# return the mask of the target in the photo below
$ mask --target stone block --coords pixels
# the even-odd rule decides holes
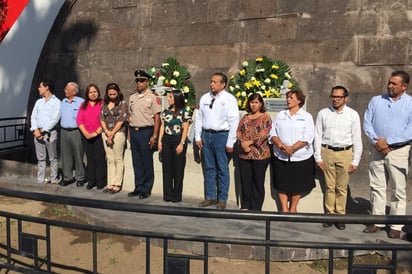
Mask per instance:
[[[254,0],[256,1],[241,1],[240,8],[239,19],[246,20],[259,18],[263,18],[277,16],[275,15],[279,12],[278,1]]]
[[[240,18],[239,17],[239,13],[241,9],[241,4],[239,4],[239,0],[214,0],[210,1],[207,1],[208,5],[208,15],[207,13],[208,22],[215,22],[231,20]],[[202,15],[206,17],[206,14]]]
[[[177,6],[176,2],[172,2],[168,3],[156,3],[152,5],[150,21],[152,26],[167,26],[176,25],[176,18],[178,17],[178,13]]]
[[[257,33],[257,37],[256,41],[264,43],[275,43],[279,41],[286,40],[290,41],[295,39],[296,37],[298,22],[298,18],[295,16],[291,17],[281,18],[274,18],[262,20],[259,20],[258,24]]]
[[[226,35],[225,42],[229,44],[248,43],[252,43],[257,41],[258,39],[258,32],[259,20],[249,20],[245,21],[235,22],[227,25],[227,31]]]
[[[212,69],[215,71],[226,71],[228,67],[232,65],[233,60],[238,60],[238,47],[234,47],[234,48],[222,45],[209,45],[211,46],[191,47],[182,47],[177,49],[177,54],[180,58],[181,62],[187,64],[193,64],[198,67],[205,70]],[[185,61],[184,56],[191,56],[190,61]]]
[[[315,14],[309,18],[303,18],[299,21],[298,30],[296,36],[299,41],[321,41],[337,39],[338,40],[351,39],[354,34],[350,29],[347,30],[348,22],[353,20],[352,16],[347,17],[342,15],[340,16],[331,12],[326,14]]]
[[[370,65],[387,65],[391,66],[398,65],[411,65],[411,60],[410,56],[412,51],[410,38],[404,37],[406,38],[382,37],[383,38],[374,37],[368,36],[370,37],[357,37],[358,47],[358,56],[356,64],[361,66]]]
[[[278,11],[280,14],[301,13],[316,13],[317,7],[317,5],[315,1],[311,1],[291,0],[281,0],[279,1],[278,2]]]
[[[112,4],[112,8],[114,9],[127,8],[134,7],[138,6],[138,0],[111,0]]]

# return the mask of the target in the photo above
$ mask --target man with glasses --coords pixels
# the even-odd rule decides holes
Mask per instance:
[[[228,159],[228,153],[232,153],[234,144],[236,140],[236,132],[239,121],[239,112],[236,98],[231,94],[225,90],[227,83],[227,78],[225,74],[221,73],[214,73],[212,77],[210,84],[211,91],[202,96],[199,103],[199,108],[196,114],[195,123],[195,142],[199,149],[203,150],[204,166],[205,199],[199,205],[199,207],[205,207],[217,204],[217,209],[225,209],[228,197],[229,185],[230,181]]]
[[[135,188],[133,192],[128,193],[128,197],[137,197],[144,200],[150,196],[154,181],[154,169],[153,158],[154,146],[156,145],[160,126],[160,116],[161,108],[160,101],[152,92],[148,87],[150,75],[143,70],[135,70],[136,92],[131,95],[129,99],[129,111],[130,140],[132,155],[132,160],[134,172]]]
[[[369,167],[369,176],[371,193],[372,215],[386,215],[386,191],[388,185],[391,189],[390,215],[406,215],[406,180],[408,173],[409,163],[410,143],[412,139],[412,97],[406,93],[408,87],[410,76],[404,71],[393,71],[389,79],[387,86],[387,94],[374,96],[369,103],[364,116],[364,129],[365,133],[372,145]],[[393,224],[389,226],[388,238],[400,238],[400,236],[403,225],[399,224]],[[386,228],[381,224],[373,224],[366,227],[363,231],[365,233],[375,233]]]
[[[336,86],[332,88],[330,96],[332,102],[330,107],[322,109],[318,114],[316,120],[314,144],[315,150],[315,159],[318,167],[323,171],[326,185],[324,204],[326,214],[337,214],[344,215],[346,212],[347,190],[350,174],[357,169],[360,161],[363,147],[362,148],[361,130],[359,114],[353,109],[347,106],[348,96],[348,90],[342,86]],[[340,230],[345,230],[345,223],[336,223],[335,226]],[[324,223],[323,227],[331,227],[332,223]]]

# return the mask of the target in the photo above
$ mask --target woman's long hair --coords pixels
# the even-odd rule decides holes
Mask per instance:
[[[85,100],[82,104],[82,108],[85,109],[86,109],[89,102],[91,101],[89,95],[90,90],[93,86],[97,91],[98,95],[98,98],[96,100],[96,104],[101,102],[102,101],[101,96],[100,90],[96,84],[91,84],[87,86],[85,92]]]
[[[180,90],[175,89],[175,90],[170,91],[167,93],[171,93],[173,95],[174,99],[174,103],[175,115],[179,114],[184,108],[185,106],[185,98],[183,92]],[[170,109],[174,106],[170,106],[169,109]]]
[[[106,105],[111,101],[108,95],[108,91],[111,89],[116,90],[117,92],[117,96],[114,102],[116,107],[123,99],[123,93],[122,95],[119,85],[115,83],[108,83],[106,87],[106,92],[104,97],[104,101]]]

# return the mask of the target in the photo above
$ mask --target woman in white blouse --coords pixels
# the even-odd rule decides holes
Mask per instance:
[[[313,154],[314,124],[312,116],[302,108],[305,102],[305,96],[301,90],[292,90],[286,93],[287,101],[287,109],[280,112],[274,120],[270,134],[270,141],[274,144],[273,148],[274,152],[273,165],[274,169],[273,182],[274,187],[278,192],[281,205],[281,212],[287,212],[296,213],[298,203],[303,193],[307,193],[311,191],[315,185],[314,181],[315,165]]]

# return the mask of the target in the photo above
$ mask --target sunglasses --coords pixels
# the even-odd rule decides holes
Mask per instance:
[[[211,101],[210,105],[209,103],[209,108],[212,109],[213,107],[214,101],[215,103],[215,99],[214,97]]]
[[[148,79],[140,78],[136,78],[135,81],[137,83],[142,83],[146,81]]]

